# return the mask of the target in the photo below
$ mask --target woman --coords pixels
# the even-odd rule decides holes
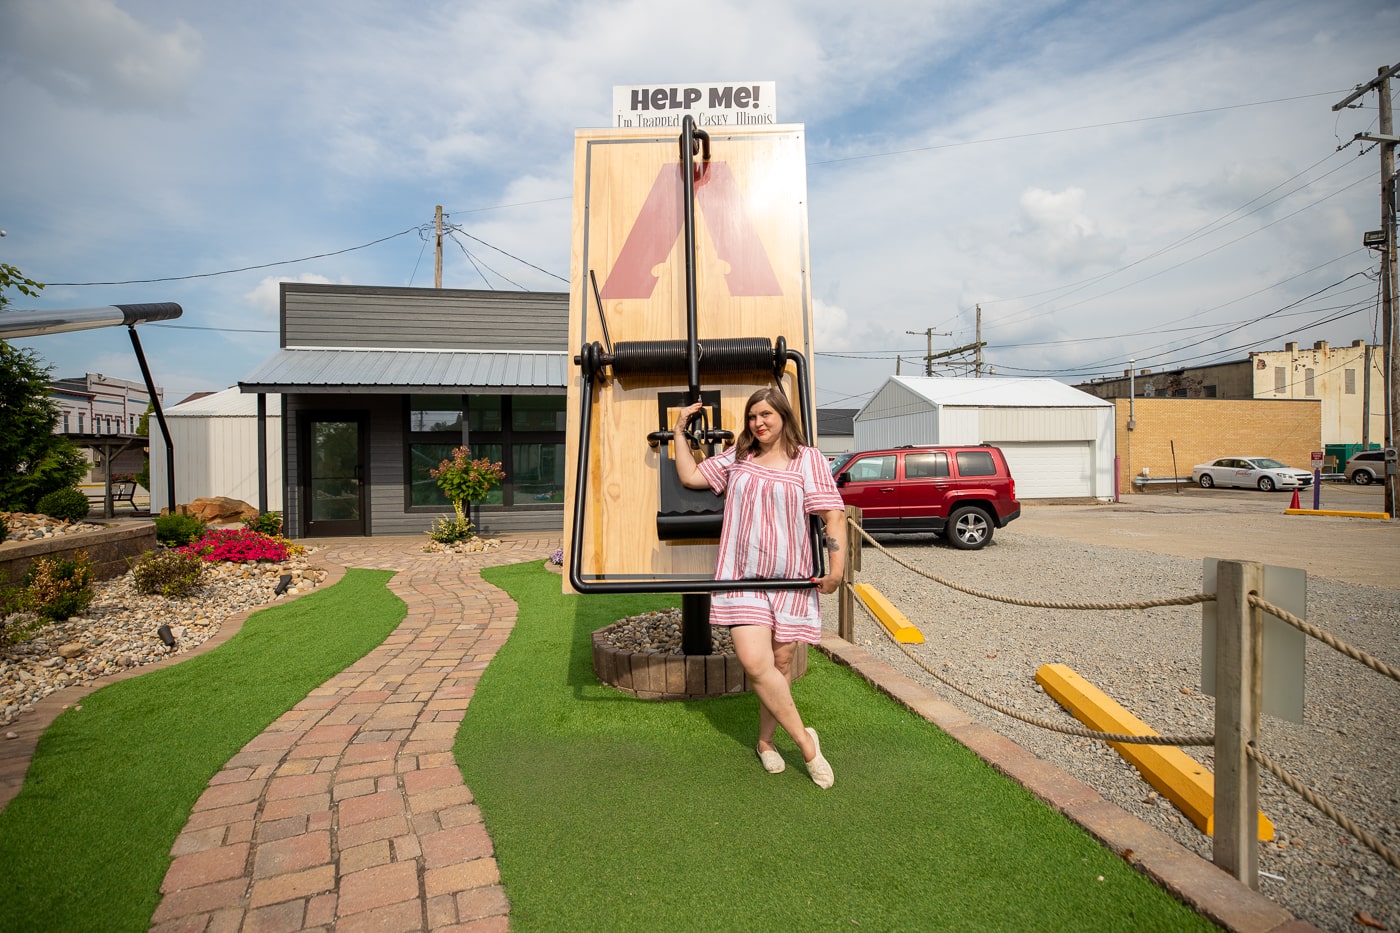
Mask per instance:
[[[746,423],[734,447],[696,464],[679,439],[675,460],[679,481],[688,488],[727,492],[715,579],[778,578],[811,578],[813,571],[807,515],[819,514],[825,524],[825,542],[830,555],[828,575],[814,579],[818,593],[834,593],[843,575],[844,555],[838,544],[844,521],[844,506],[824,456],[815,448],[804,446],[787,399],[776,387],[769,387],[755,392],[745,405]],[[821,788],[831,787],[835,777],[821,750],[816,731],[805,727],[792,699],[788,677],[797,643],[817,644],[821,636],[819,600],[812,589],[728,590],[711,595],[711,623],[730,627],[735,650],[761,706],[757,753],[768,773],[783,771],[785,762],[772,743],[779,724],[799,746],[811,778]],[[699,401],[681,410],[677,424],[683,428],[701,408]]]

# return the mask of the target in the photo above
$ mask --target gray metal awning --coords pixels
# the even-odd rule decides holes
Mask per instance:
[[[237,384],[243,393],[328,394],[332,393],[391,394],[410,392],[435,393],[458,393],[509,390],[513,394],[557,394],[568,386],[569,355],[563,351],[496,351],[291,348],[278,351]]]

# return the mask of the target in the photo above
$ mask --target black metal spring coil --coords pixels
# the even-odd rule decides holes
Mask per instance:
[[[767,338],[719,338],[698,341],[700,373],[709,375],[770,371],[774,365],[773,343]],[[684,340],[620,342],[614,346],[611,363],[613,373],[620,377],[630,375],[667,375],[684,373],[688,370],[689,342]]]

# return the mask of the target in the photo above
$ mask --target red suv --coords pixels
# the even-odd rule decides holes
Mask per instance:
[[[937,533],[958,549],[980,549],[992,539],[994,531],[1020,516],[1020,505],[1015,495],[1015,485],[1000,448],[989,445],[974,446],[906,447],[844,454],[832,462],[832,471],[845,503],[863,509],[862,525],[867,531],[889,533]]]

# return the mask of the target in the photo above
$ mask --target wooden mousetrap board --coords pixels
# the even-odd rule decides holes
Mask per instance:
[[[575,145],[569,334],[572,355],[596,341],[606,348],[642,341],[687,341],[688,333],[681,129],[579,129]],[[696,261],[697,339],[765,338],[802,354],[811,381],[813,350],[804,132],[801,125],[772,125],[710,134],[710,160],[695,155],[694,237]],[[579,550],[581,581],[655,583],[657,592],[684,591],[683,580],[713,578],[717,542],[713,539],[662,540],[657,531],[660,469],[675,470],[646,437],[657,430],[674,428],[679,405],[667,406],[664,426],[657,403],[662,393],[685,393],[689,382],[688,366],[668,361],[652,372],[616,375],[606,366],[593,382],[590,412],[581,411],[584,371],[573,363],[568,388],[565,517],[565,567]],[[700,376],[700,388],[708,400],[717,391],[720,403],[709,422],[738,436],[743,428],[743,404],[756,389],[775,383],[770,371]],[[800,421],[797,367],[789,362],[781,382]],[[581,479],[579,470],[585,430],[587,451]],[[585,508],[576,522],[574,506],[581,496]],[[601,294],[602,318],[593,284]],[[816,442],[814,425],[807,441]]]

